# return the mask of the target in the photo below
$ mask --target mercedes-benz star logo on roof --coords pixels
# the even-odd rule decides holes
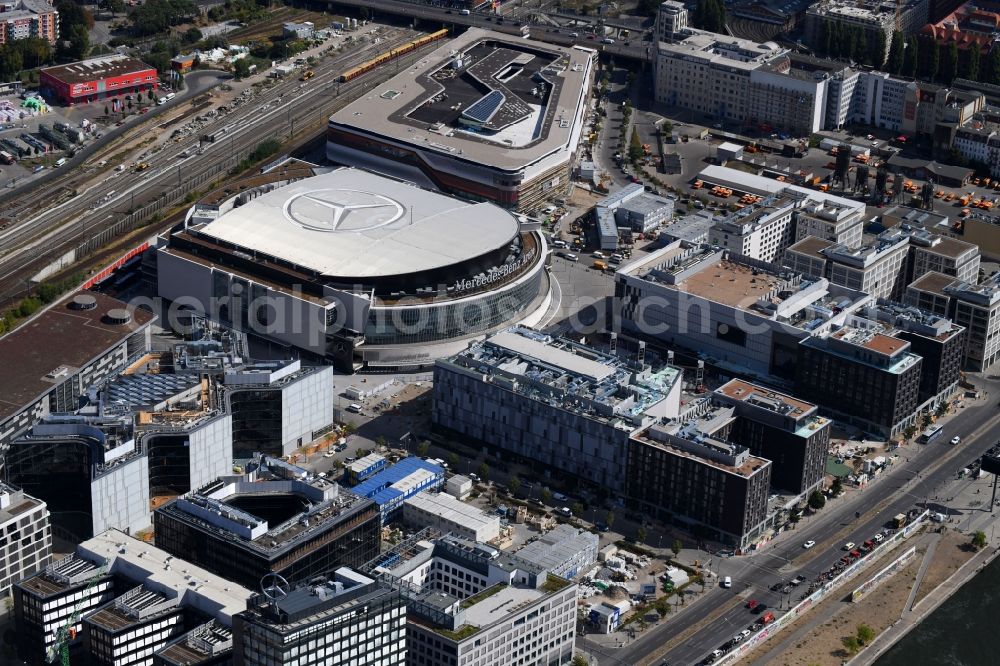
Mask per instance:
[[[402,217],[405,211],[404,207],[396,201],[379,194],[361,191],[336,189],[327,189],[298,194],[285,202],[284,211],[287,218],[309,229],[328,232],[361,232],[389,225]]]

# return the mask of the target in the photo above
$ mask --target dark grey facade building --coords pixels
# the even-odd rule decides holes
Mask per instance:
[[[825,466],[832,421],[819,415],[817,405],[735,378],[717,389],[713,396],[716,402],[733,407],[736,419],[730,435],[732,442],[747,447],[752,455],[772,461],[771,482],[772,487],[797,494],[804,494],[819,486],[825,474]]]
[[[845,422],[884,437],[895,435],[915,422],[919,401],[922,366],[922,358],[911,352],[911,342],[882,333],[880,328],[863,328],[844,326],[825,337],[810,337],[800,342],[795,384],[795,394],[818,404],[828,413]]]
[[[259,455],[247,466],[246,475],[221,478],[213,483],[179,497],[155,510],[153,520],[157,546],[172,554],[250,588],[257,588],[262,578],[269,573],[278,573],[290,581],[299,582],[341,566],[359,566],[377,554],[380,540],[379,511],[373,502],[279,459]]]
[[[322,577],[295,588],[280,590],[276,587],[268,590],[269,596],[258,594],[248,602],[248,609],[234,618],[235,651],[233,663],[237,666],[405,666],[407,657],[406,606],[401,594],[385,585],[345,567],[335,570],[330,578]]]
[[[702,538],[720,541],[738,548],[746,548],[761,537],[767,525],[767,503],[771,481],[772,465],[770,461],[751,455],[748,448],[726,442],[733,424],[733,408],[717,407],[698,419],[687,423],[671,422],[655,425],[632,436],[629,440],[626,503],[633,509],[662,520],[683,526]]]

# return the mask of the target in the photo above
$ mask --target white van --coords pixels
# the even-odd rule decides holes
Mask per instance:
[[[67,162],[67,158],[63,157],[56,161],[55,165],[53,165],[57,168],[62,166]]]
[[[460,11],[460,15],[467,16],[469,16],[471,13],[469,9],[463,9]]]
[[[352,404],[351,404],[347,407],[347,411],[354,413],[361,413],[362,409],[361,405],[354,403]]]

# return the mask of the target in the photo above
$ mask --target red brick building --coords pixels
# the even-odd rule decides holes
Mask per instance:
[[[51,100],[56,100],[66,105],[93,102],[122,95],[156,88],[158,83],[157,73],[154,68],[137,59],[124,56],[109,56],[41,69],[39,79],[41,91]]]

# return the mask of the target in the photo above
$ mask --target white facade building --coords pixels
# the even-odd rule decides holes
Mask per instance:
[[[423,491],[405,500],[403,504],[403,521],[412,527],[419,528],[432,527],[446,533],[451,533],[461,538],[482,543],[492,542],[500,536],[500,517],[495,513],[489,514],[446,493],[438,493]]]

